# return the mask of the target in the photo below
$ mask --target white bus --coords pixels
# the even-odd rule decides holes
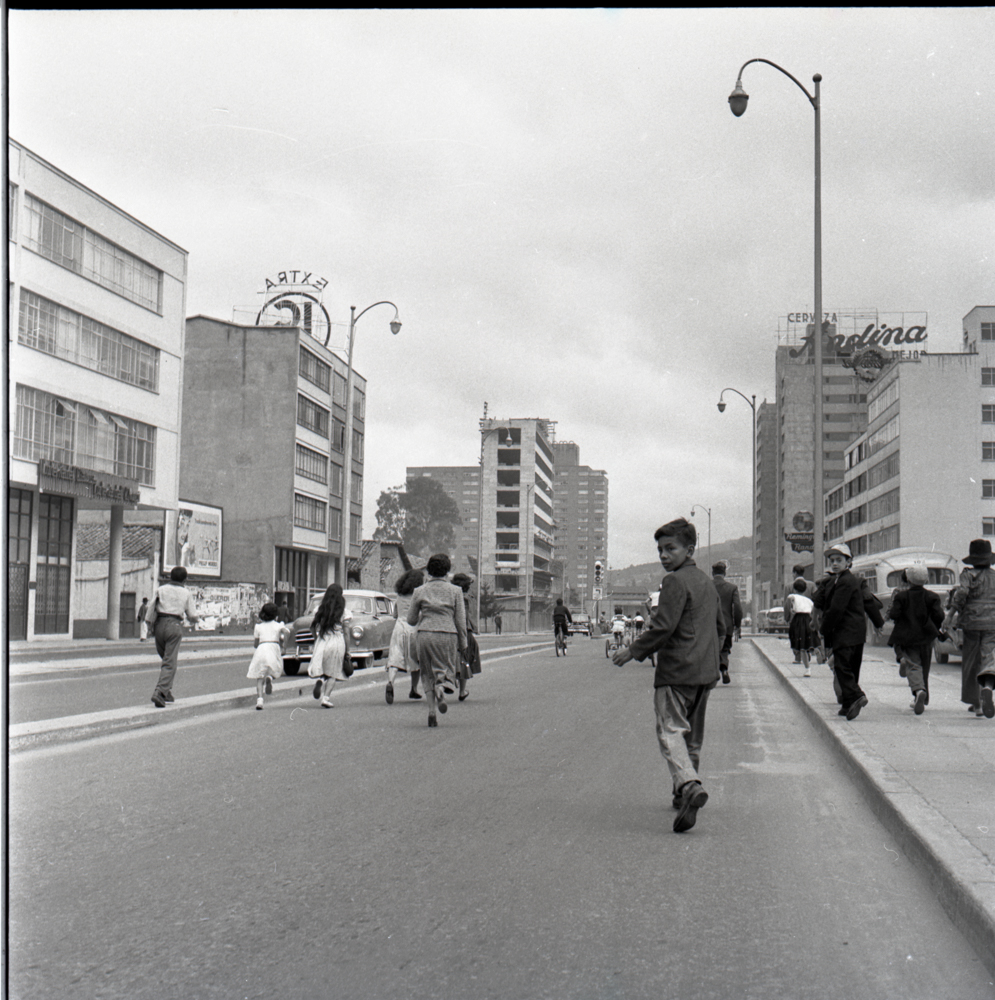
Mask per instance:
[[[893,592],[902,586],[902,572],[914,564],[924,565],[928,572],[927,588],[940,596],[945,609],[951,591],[956,587],[961,566],[957,559],[951,555],[915,547],[901,547],[854,558],[852,568],[854,575],[867,579],[870,588],[883,604],[882,615],[887,619],[883,635],[889,635],[893,624],[886,617]],[[958,633],[951,642],[937,641],[935,647],[936,660],[940,663],[947,663],[951,653],[960,656],[960,637]]]

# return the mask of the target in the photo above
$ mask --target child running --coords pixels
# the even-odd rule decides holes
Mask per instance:
[[[282,654],[284,641],[291,631],[277,619],[278,609],[274,603],[268,602],[259,611],[259,622],[254,629],[254,653],[247,672],[247,677],[256,681],[257,698],[255,707],[257,711],[264,708],[264,693],[272,693],[272,679],[283,675]]]
[[[416,628],[407,622],[413,591],[424,583],[424,575],[421,570],[412,569],[405,572],[396,582],[395,589],[398,596],[396,622],[391,636],[387,664],[386,704],[391,705],[394,700],[394,682],[398,671],[409,672],[411,681],[409,695],[409,699],[421,699],[418,689],[420,669],[416,654]]]
[[[796,660],[804,666],[804,677],[811,677],[810,658],[814,656],[818,641],[812,625],[812,615],[815,603],[807,595],[807,580],[798,577],[793,584],[794,593],[790,594],[785,604],[785,611],[789,626],[789,635],[790,645]]]
[[[336,682],[345,679],[344,664],[348,651],[348,644],[345,623],[351,620],[351,614],[346,608],[341,584],[332,584],[327,589],[312,622],[312,630],[315,640],[308,672],[311,677],[316,678],[313,694],[315,699],[320,699],[321,708],[334,708],[330,696]]]

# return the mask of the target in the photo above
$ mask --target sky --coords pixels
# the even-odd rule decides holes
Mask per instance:
[[[781,8],[709,10],[637,9],[381,11],[9,11],[9,129],[12,137],[188,251],[187,314],[228,318],[259,303],[265,279],[298,267],[328,279],[322,300],[344,341],[350,311],[387,298],[398,305],[403,328],[394,338],[387,306],[372,310],[357,323],[354,367],[368,379],[364,534],[373,533],[378,493],[403,482],[406,466],[473,465],[479,460],[479,417],[555,419],[557,440],[577,442],[582,462],[609,475],[609,563],[617,568],[654,559],[653,529],[696,505],[710,509],[714,542],[749,533],[751,491],[750,406],[731,393],[724,414],[714,405],[725,386],[774,401],[774,353],[783,316],[813,308],[813,109],[792,80],[761,62],[745,68],[748,112],[737,120],[726,103],[742,63],[760,57],[779,64],[812,92],[812,75],[821,73],[824,308],[927,314],[930,351],[958,350],[962,318],[974,305],[995,303],[995,60],[995,8]]]

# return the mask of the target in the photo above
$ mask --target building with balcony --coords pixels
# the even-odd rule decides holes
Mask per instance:
[[[772,595],[779,578],[778,569],[783,538],[778,532],[778,474],[779,444],[777,404],[765,402],[757,404],[757,423],[756,458],[757,480],[755,540],[755,552],[758,594],[754,606],[756,610],[763,610],[777,604]]]
[[[8,141],[9,365],[8,595],[7,618],[10,639],[101,635],[118,638],[122,618],[131,623],[142,596],[151,596],[148,565],[136,570],[121,559],[125,521],[162,520],[162,511],[176,509],[178,497],[181,393],[188,252],[14,140]],[[88,557],[85,579],[78,574],[77,549],[80,524],[103,525],[108,542],[103,572]]]
[[[900,547],[928,548],[960,559],[972,538],[995,535],[995,306],[977,306],[963,318],[963,351],[949,354],[919,353],[917,357],[896,356],[867,390],[867,426],[845,451],[844,482],[827,491],[825,499],[826,541],[847,543],[855,557]]]
[[[456,529],[455,543],[450,556],[453,573],[462,573],[477,577],[479,507],[480,499],[480,466],[434,466],[430,467],[407,467],[406,480],[425,477],[437,480],[459,509],[461,523]]]
[[[608,473],[580,464],[580,447],[572,442],[555,442],[553,446],[555,461],[554,503],[555,541],[555,557],[562,567],[562,590],[564,601],[571,609],[593,613],[596,600],[594,564],[600,560],[603,566],[608,566],[607,528],[608,510]]]
[[[224,543],[221,554],[220,581],[258,584],[299,614],[310,596],[337,581],[337,561],[344,544],[350,559],[361,560],[366,379],[354,374],[353,467],[346,478],[344,464],[347,364],[300,325],[255,326],[197,316],[187,319],[180,476],[180,495],[184,500],[223,508]]]

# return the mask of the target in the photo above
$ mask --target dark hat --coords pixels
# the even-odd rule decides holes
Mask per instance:
[[[969,550],[969,556],[963,559],[963,562],[975,567],[982,566],[990,566],[993,560],[992,550],[990,541],[986,538],[971,540]]]

